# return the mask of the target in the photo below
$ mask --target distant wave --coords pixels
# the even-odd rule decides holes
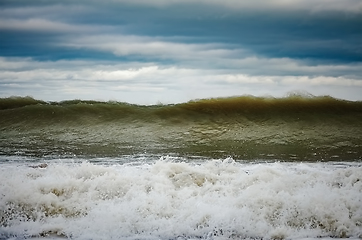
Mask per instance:
[[[82,105],[84,109],[87,105],[89,109],[93,108],[109,106],[115,108],[126,107],[136,109],[164,109],[168,112],[171,108],[179,112],[179,110],[190,110],[206,112],[223,112],[227,111],[234,112],[240,112],[251,111],[256,112],[266,110],[272,111],[279,110],[302,110],[323,109],[324,111],[329,110],[355,110],[362,111],[362,101],[349,101],[335,98],[328,96],[314,96],[309,94],[297,93],[290,93],[286,97],[282,98],[266,97],[244,96],[220,98],[213,98],[192,100],[186,103],[174,104],[160,104],[147,106],[143,105],[139,105],[122,102],[112,101],[107,102],[91,100],[81,100],[79,99],[56,102],[47,102],[42,100],[38,100],[28,96],[26,97],[20,97],[16,96],[5,98],[0,98],[0,110],[12,109],[17,108],[33,106],[43,106],[44,108],[55,107],[69,108]]]

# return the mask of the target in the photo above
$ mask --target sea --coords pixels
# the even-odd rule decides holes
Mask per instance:
[[[29,97],[9,97],[0,99],[0,239],[24,240],[71,239],[77,240],[116,239],[144,240],[245,239],[262,240],[297,239],[301,240],[322,239],[362,239],[362,102],[337,99],[329,96],[317,96],[292,94],[283,98],[243,96],[194,100],[189,102],[176,104],[138,105],[114,101],[72,100],[57,102],[42,101]]]

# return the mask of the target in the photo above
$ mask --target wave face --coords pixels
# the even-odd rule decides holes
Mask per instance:
[[[362,239],[362,206],[361,202],[362,184],[362,102],[353,102],[324,97],[293,95],[285,98],[264,98],[248,96],[228,98],[198,100],[180,104],[143,106],[117,102],[105,102],[74,100],[61,102],[46,102],[27,97],[0,98],[0,239],[144,239],[178,240],[183,239],[322,239],[339,238]]]
[[[14,97],[0,99],[0,155],[39,156],[67,156],[108,157],[146,153],[153,154],[184,156],[198,156],[210,158],[222,158],[231,157],[242,160],[267,159],[293,161],[362,160],[362,102],[353,102],[335,99],[327,96],[319,97],[293,95],[285,98],[259,97],[248,96],[214,99],[207,99],[172,105],[143,106],[117,102],[104,102],[75,100],[59,102],[46,102],[27,97]]]
[[[135,163],[135,158],[126,165],[108,161],[105,165],[86,162],[81,163],[61,161],[49,161],[47,168],[15,164],[1,164],[0,173],[0,239],[53,239],[57,237],[72,239],[237,239],[316,239],[342,238],[357,239],[362,237],[362,207],[361,203],[362,181],[361,163],[288,163],[246,164],[235,162],[230,159],[195,163],[180,162],[176,159],[165,158],[151,162]]]

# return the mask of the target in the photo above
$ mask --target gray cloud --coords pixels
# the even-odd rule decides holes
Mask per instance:
[[[223,69],[196,69],[173,66],[169,67],[139,63],[129,64],[124,64],[76,61],[40,62],[29,59],[11,59],[1,58],[3,69],[0,74],[2,94],[18,92],[53,100],[58,100],[57,95],[61,98],[75,98],[73,96],[88,98],[95,96],[99,99],[107,100],[111,99],[124,100],[124,94],[131,96],[135,99],[127,99],[127,101],[143,104],[155,103],[159,101],[170,102],[187,101],[191,98],[212,97],[219,92],[218,96],[249,94],[258,94],[281,95],[291,90],[298,90],[303,89],[313,93],[328,86],[330,89],[351,88],[355,91],[362,88],[362,80],[345,77],[332,77],[314,74],[301,76],[287,75],[267,75],[268,69],[264,75],[255,75],[245,74],[242,70],[230,72]],[[280,63],[276,59],[273,65],[276,69],[288,62],[292,65],[298,66],[291,60],[283,59]],[[267,65],[264,60],[253,59],[251,65],[259,65],[261,69]],[[356,100],[359,96],[344,93],[338,97]],[[152,96],[146,101],[144,97],[148,95]],[[342,68],[351,66],[335,66]],[[272,68],[269,64],[268,68]]]
[[[360,25],[362,18],[362,2],[354,0],[339,1],[331,0],[326,5],[324,0],[269,1],[205,0],[151,0],[114,0],[105,2],[97,0],[55,1],[42,1],[2,0],[0,13],[0,96],[19,95],[32,95],[41,99],[59,100],[72,98],[113,99],[138,103],[174,102],[185,101],[195,98],[248,94],[280,96],[291,90],[305,90],[315,94],[326,94],[354,100],[362,98],[362,47]]]
[[[332,0],[328,1],[328,5],[324,0],[296,0],[292,1],[274,0],[265,1],[261,0],[250,1],[242,0],[226,0],[222,1],[216,0],[175,0],[171,1],[167,0],[154,0],[150,1],[146,0],[114,0],[113,3],[125,3],[134,5],[138,5],[160,7],[166,7],[174,5],[197,5],[222,7],[234,10],[238,10],[273,9],[293,10],[298,9],[309,10],[314,12],[325,11],[341,11],[362,12],[362,3],[357,0],[344,0],[346,1]]]

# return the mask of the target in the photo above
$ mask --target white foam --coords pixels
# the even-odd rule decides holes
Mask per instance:
[[[154,162],[135,165],[129,164],[101,166],[89,163],[61,163],[49,162],[47,168],[32,168],[17,164],[2,165],[0,169],[0,209],[1,219],[0,238],[14,236],[18,238],[31,236],[35,237],[48,234],[65,236],[74,239],[174,239],[181,238],[185,239],[202,238],[206,239],[249,238],[280,239],[284,238],[295,239],[326,237],[347,237],[358,238],[362,237],[362,170],[360,165],[352,163],[342,165],[317,163],[311,164],[279,163],[239,164],[229,159],[222,161],[209,161],[200,164],[181,162],[174,162],[166,159]]]

